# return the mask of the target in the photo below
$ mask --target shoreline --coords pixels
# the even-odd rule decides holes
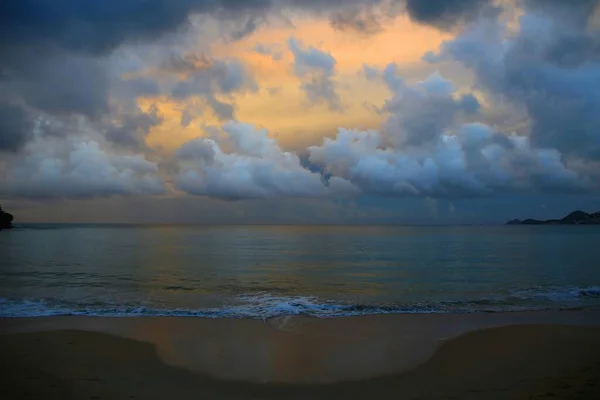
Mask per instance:
[[[276,317],[264,320],[236,319],[215,319],[180,317],[81,317],[77,316],[20,318],[0,318],[0,335],[35,333],[54,331],[80,331],[104,334],[153,345],[161,361],[170,366],[219,379],[244,382],[264,382],[318,384],[361,380],[404,373],[417,367],[430,359],[443,344],[470,333],[491,329],[524,326],[558,326],[578,328],[600,328],[600,309],[551,311],[457,314],[389,314],[332,318],[319,318],[299,316]]]
[[[225,300],[221,299],[197,308],[167,308],[139,305],[120,306],[115,304],[90,305],[55,302],[48,304],[42,299],[35,300],[0,298],[0,318],[18,318],[63,317],[71,316],[78,317],[175,317],[217,319],[268,319],[287,316],[305,316],[325,319],[387,315],[424,314],[497,314],[600,310],[600,286],[575,286],[558,288],[534,289],[522,289],[532,296],[531,300],[564,296],[569,297],[560,304],[519,304],[487,307],[478,302],[495,301],[502,301],[503,297],[474,299],[459,301],[441,301],[389,304],[362,304],[358,301],[352,302],[329,300],[320,300],[316,297],[295,295],[285,296],[272,296],[267,293],[257,293],[253,295],[243,295]],[[510,299],[511,294],[507,294],[504,299]]]
[[[76,330],[52,330],[0,335],[0,397],[14,399],[154,399],[175,398],[180,400],[203,398],[248,400],[253,399],[367,399],[395,397],[406,399],[525,399],[559,398],[596,399],[600,397],[600,326],[522,325],[491,328],[469,332],[443,342],[435,352],[423,362],[405,372],[327,383],[246,382],[228,379],[219,379],[165,363],[155,345],[104,333]],[[364,350],[374,358],[382,355],[367,346]],[[287,364],[284,357],[279,365],[282,369]],[[347,368],[360,368],[362,365],[348,365]]]

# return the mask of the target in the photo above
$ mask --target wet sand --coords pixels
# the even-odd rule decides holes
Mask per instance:
[[[549,398],[600,399],[600,313],[596,311],[563,311],[563,312],[452,315],[396,315],[319,320],[301,317],[281,318],[267,321],[235,320],[212,320],[189,318],[120,318],[60,317],[0,320],[0,399],[190,399],[194,398],[227,399],[336,399],[386,398],[421,399],[510,399]]]

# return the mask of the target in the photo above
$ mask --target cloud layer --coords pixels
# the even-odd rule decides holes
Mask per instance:
[[[521,17],[519,31],[513,36],[509,31],[509,27],[495,15],[480,18],[455,39],[444,44],[435,60],[449,59],[458,61],[475,73],[478,82],[495,100],[507,100],[523,107],[531,120],[531,140],[533,145],[554,148],[566,157],[579,157],[596,160],[600,159],[600,115],[595,111],[600,103],[600,94],[595,88],[600,78],[600,30],[590,26],[590,19],[599,2],[590,0],[571,2],[545,2],[529,0],[524,2],[526,14]]]
[[[0,194],[20,198],[86,198],[125,195],[190,195],[230,200],[280,198],[415,197],[451,199],[537,193],[598,193],[600,186],[600,38],[597,0],[566,1],[418,0],[364,0],[323,2],[292,0],[183,0],[108,0],[103,2],[8,0],[0,4],[0,132]],[[340,71],[345,59],[324,42],[289,34],[268,46],[253,41],[244,57],[233,57],[228,49],[276,20],[292,24],[296,12],[303,18],[320,18],[337,32],[342,43],[382,34],[390,22],[403,13],[426,29],[441,31],[451,38],[425,55],[422,61],[440,72],[417,78],[402,75],[403,66],[393,62],[373,66],[368,58],[360,75],[369,90],[390,93],[374,109],[382,122],[379,126],[344,127],[328,132],[304,150],[289,151],[278,139],[278,133],[240,122],[239,100],[270,89],[260,86],[260,78],[283,70],[287,80],[277,87],[280,92],[299,87],[307,113],[306,124],[311,129],[310,111],[321,109],[338,116],[347,111],[347,105],[364,102],[365,93],[346,91]],[[148,135],[174,117],[189,141],[173,152],[149,144]],[[211,54],[213,34],[220,38],[220,55]],[[213,115],[219,128],[205,128]],[[246,101],[247,107],[265,108],[264,104]],[[272,118],[286,119],[285,113],[278,109]],[[253,60],[250,53],[271,56]],[[467,86],[461,76],[468,76],[472,83]]]
[[[304,168],[297,154],[283,151],[275,140],[269,137],[265,130],[260,130],[248,124],[228,123],[223,126],[224,138],[217,140],[204,138],[191,141],[183,145],[177,152],[180,170],[175,182],[178,188],[190,194],[208,196],[234,200],[239,199],[281,197],[323,197],[335,194],[353,194],[357,192],[351,184],[339,178],[333,178],[326,182],[321,175]],[[232,149],[228,152],[222,149],[227,146]]]
[[[558,150],[550,147],[536,147],[529,137],[498,132],[486,124],[467,122],[471,118],[477,118],[478,102],[472,94],[457,95],[454,83],[437,74],[413,85],[408,85],[395,75],[395,67],[392,63],[380,74],[395,95],[386,103],[385,110],[390,114],[382,132],[341,130],[335,139],[325,139],[323,145],[309,148],[310,161],[335,176],[344,178],[367,193],[385,195],[443,197],[456,198],[474,196],[487,196],[498,192],[533,191],[579,192],[597,190],[599,181],[585,169],[569,168]]]
[[[0,165],[1,191],[25,198],[74,198],[109,197],[114,195],[145,194],[155,195],[165,193],[166,189],[164,182],[159,173],[157,164],[147,160],[142,155],[114,154],[92,139],[77,141],[62,140],[52,141],[34,141],[28,145],[23,155],[6,159]]]

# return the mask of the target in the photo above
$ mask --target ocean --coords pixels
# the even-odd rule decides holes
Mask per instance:
[[[182,316],[212,318],[247,318],[258,319],[286,315],[328,317],[388,313],[465,313],[584,308],[600,306],[600,228],[595,226],[467,226],[463,227],[399,226],[198,226],[164,225],[78,225],[28,224],[0,233],[0,317],[21,317],[63,315],[122,316]]]

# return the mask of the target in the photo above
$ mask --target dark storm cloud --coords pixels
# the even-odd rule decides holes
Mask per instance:
[[[97,54],[111,51],[126,41],[150,41],[156,39],[165,33],[172,32],[186,22],[189,16],[194,13],[212,13],[224,18],[242,15],[245,19],[241,27],[234,36],[243,36],[256,29],[261,20],[256,17],[275,7],[288,7],[319,11],[330,11],[345,7],[375,4],[382,0],[319,1],[287,0],[97,0],[3,0],[0,5],[0,37],[5,44],[20,45],[41,44],[55,46],[74,51]]]
[[[288,7],[325,12],[333,12],[332,23],[340,28],[349,27],[366,31],[377,30],[377,19],[385,15],[398,14],[400,1],[368,0],[335,1],[265,0],[94,0],[87,1],[77,0],[5,0],[0,3],[0,51],[6,55],[23,47],[40,46],[47,49],[58,48],[68,51],[95,55],[108,53],[125,42],[141,42],[154,40],[166,33],[173,32],[184,24],[190,15],[196,13],[211,13],[221,18],[242,17],[240,27],[232,33],[233,37],[243,37],[255,30],[261,24],[264,13],[273,8]],[[453,21],[476,10],[489,0],[406,0],[406,7],[410,16],[421,22],[443,25],[447,21]],[[381,6],[379,16],[373,13],[373,6]]]
[[[354,7],[346,7],[342,10],[333,12],[330,18],[330,24],[336,30],[344,32],[355,32],[365,35],[372,35],[383,31],[386,23],[399,15],[402,11],[406,11],[411,19],[420,23],[434,26],[445,30],[450,29],[462,22],[466,22],[475,19],[487,5],[492,4],[494,0],[383,0],[381,1],[365,1]]]
[[[385,30],[385,26],[400,14],[404,8],[404,4],[402,0],[384,0],[380,1],[367,1],[362,4],[351,7],[345,7],[339,10],[333,11],[330,16],[330,25],[336,30],[342,32],[352,32],[367,36],[376,34]]]
[[[239,13],[267,8],[270,4],[269,0],[147,0],[63,0],[59,1],[47,0],[3,0],[0,6],[0,36],[4,42],[22,45],[43,43],[74,51],[97,54],[111,51],[127,40],[147,41],[156,39],[162,34],[173,31],[183,24],[191,13],[200,12],[232,12]]]
[[[494,0],[387,0],[389,1],[365,1],[354,7],[346,7],[341,10],[333,12],[330,18],[330,23],[333,28],[339,31],[346,32],[350,31],[368,35],[376,34],[384,30],[385,22],[394,18],[404,9],[411,19],[420,23],[435,26],[442,29],[450,29],[459,23],[471,20],[478,16],[485,6],[491,4]]]
[[[411,19],[420,23],[434,26],[445,30],[453,28],[457,24],[475,19],[486,6],[492,4],[494,0],[382,0],[380,1],[364,1],[352,7],[345,7],[340,10],[334,11],[330,17],[330,24],[336,30],[344,32],[355,32],[366,35],[376,34],[384,30],[384,26],[386,22],[398,16],[404,9]]]
[[[106,131],[105,136],[108,140],[125,148],[135,149],[134,150],[145,148],[145,138],[152,127],[160,124],[163,120],[163,116],[158,111],[157,107],[153,105],[145,112],[141,110],[137,110],[133,112],[123,114],[118,124],[110,124]]]
[[[17,85],[18,92],[15,96],[21,95],[24,101],[29,105],[50,114],[63,114],[76,113],[91,117],[95,117],[106,112],[108,108],[108,80],[103,62],[94,58],[82,57],[59,53],[50,56],[37,62],[32,57],[31,62],[13,82]]]
[[[349,10],[336,13],[330,17],[330,25],[336,30],[344,32],[347,31],[352,31],[367,35],[370,35],[382,32],[383,28],[380,19],[371,12],[366,12],[359,9]]]
[[[226,17],[251,11],[263,11],[270,3],[266,0],[240,1],[230,0],[183,0],[179,1],[161,0],[63,0],[59,1],[43,0],[5,0],[0,3],[0,101],[11,99],[25,104],[31,109],[51,115],[83,115],[93,119],[98,119],[110,113],[109,96],[110,85],[105,56],[125,42],[148,42],[174,31],[185,23],[192,12],[213,12]],[[12,126],[2,130],[2,149],[16,150],[32,137],[31,128],[34,122],[25,120],[29,113],[16,113],[3,124]],[[147,119],[138,113],[126,116],[122,124],[108,129],[108,138],[118,143],[131,143],[139,138],[138,122]],[[154,95],[158,89],[146,81],[134,80],[122,83],[130,93],[140,95]],[[250,16],[248,22],[237,35],[246,34],[256,28],[257,22]],[[124,128],[132,128],[133,132],[123,132]],[[118,86],[117,91],[124,89]]]
[[[333,28],[342,32],[354,32],[365,35],[371,35],[376,34],[384,30],[384,26],[388,21],[392,20],[405,10],[411,19],[420,23],[434,26],[445,30],[450,29],[460,23],[475,19],[486,6],[492,4],[493,0],[383,0],[379,1],[364,1],[353,7],[345,7],[332,13],[330,17],[330,23]]]
[[[564,157],[600,160],[600,95],[597,89],[600,78],[600,32],[589,27],[589,19],[598,5],[598,1],[585,0],[568,2],[527,0],[523,2],[526,13],[520,20],[520,31],[507,41],[501,24],[495,17],[484,18],[455,39],[442,46],[442,57],[448,56],[461,62],[475,73],[479,84],[498,99],[507,99],[526,108],[531,124],[531,139],[534,146],[557,149]]]
[[[539,56],[541,60],[563,67],[576,67],[588,62],[600,60],[600,32],[589,29],[588,24],[600,2],[599,0],[575,0],[567,2],[555,0],[544,1],[536,0],[525,0],[523,4],[527,11],[544,19],[553,25],[544,42],[535,44],[533,34],[529,28],[527,36],[522,35],[521,46],[539,46]],[[539,20],[527,21],[534,30]],[[527,50],[526,47],[520,50]]]
[[[123,80],[119,83],[119,87],[115,88],[116,93],[123,92],[124,94],[129,93],[133,93],[137,96],[155,96],[160,94],[159,88],[156,82],[150,79],[146,78],[138,78],[132,79]]]
[[[0,151],[6,150],[13,151],[18,149],[28,140],[31,135],[33,124],[26,110],[21,107],[8,103],[0,102]]]
[[[597,0],[567,0],[569,1],[561,0],[521,0],[521,4],[528,9],[544,10],[552,14],[556,14],[562,12],[567,12],[561,16],[565,18],[588,19],[593,13],[595,8],[600,2]]]
[[[436,26],[447,29],[459,22],[476,16],[483,6],[491,3],[491,0],[406,0],[406,10],[411,18],[419,22]]]
[[[192,13],[212,13],[222,17],[242,16],[244,20],[233,36],[243,37],[257,28],[261,21],[260,16],[274,7],[292,7],[315,11],[334,12],[333,21],[337,21],[338,26],[351,26],[368,31],[376,28],[377,23],[370,7],[381,4],[383,12],[388,14],[398,12],[400,1],[364,0],[338,1],[262,0],[95,0],[88,1],[75,0],[4,0],[0,5],[0,34],[3,52],[16,46],[42,45],[46,47],[56,47],[71,51],[92,54],[106,54],[126,41],[151,41],[182,26]],[[406,0],[406,7],[411,17],[422,22],[436,24],[455,20],[476,10],[489,0]]]

